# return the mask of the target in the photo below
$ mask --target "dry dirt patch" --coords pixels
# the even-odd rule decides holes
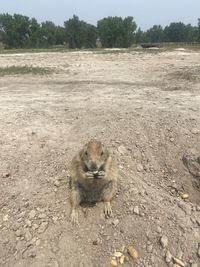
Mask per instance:
[[[174,260],[170,256],[180,259],[185,265],[195,267],[199,263],[198,246],[200,239],[200,206],[199,177],[191,170],[192,166],[198,167],[200,128],[200,92],[198,79],[181,79],[182,70],[189,69],[193,71],[199,67],[200,53],[187,51],[160,51],[145,53],[133,50],[121,53],[94,53],[90,52],[21,54],[1,55],[0,60],[1,67],[14,66],[31,66],[51,69],[54,73],[43,76],[20,75],[0,77],[0,111],[1,143],[0,160],[1,164],[0,205],[0,266],[110,266],[110,261],[115,250],[123,252],[126,256],[124,266],[153,267],[173,266]],[[97,138],[106,144],[117,159],[120,170],[118,193],[113,203],[114,217],[107,220],[103,216],[101,203],[83,212],[80,208],[80,224],[77,228],[71,225],[69,218],[70,208],[69,204],[68,165],[74,154],[89,138]],[[133,245],[139,253],[138,261],[132,260],[127,251],[128,245]],[[176,77],[170,78],[172,72],[176,72]],[[189,195],[183,200],[183,194]],[[196,156],[190,153],[195,150]]]

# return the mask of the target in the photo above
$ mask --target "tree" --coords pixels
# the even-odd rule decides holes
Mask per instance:
[[[96,43],[97,35],[96,27],[85,22],[81,20],[79,20],[78,16],[73,15],[73,18],[69,19],[69,20],[64,22],[66,33],[66,40],[69,45],[70,48],[79,48],[79,49],[84,47],[87,48],[91,47],[95,47]]]
[[[103,47],[110,47],[108,48],[117,47],[128,47],[133,43],[134,39],[134,33],[136,29],[136,24],[133,20],[133,17],[128,17],[123,20],[121,17],[108,17],[98,21],[97,25],[98,31]]]
[[[198,18],[198,41],[200,41],[200,18]]]
[[[29,47],[40,47],[41,43],[41,42],[40,25],[35,18],[32,18],[30,21],[29,29],[30,29],[29,43]]]
[[[148,30],[147,30],[146,34],[149,42],[162,42],[164,38],[163,30],[161,26],[159,25],[154,25],[153,27]]]

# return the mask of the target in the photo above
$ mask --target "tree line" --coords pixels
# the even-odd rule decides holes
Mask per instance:
[[[97,22],[97,26],[92,25],[80,19],[75,15],[67,21],[65,21],[63,26],[57,26],[51,21],[47,21],[40,23],[34,18],[18,14],[11,15],[6,13],[0,14],[0,41],[4,46],[6,48],[36,48],[49,47],[57,45],[66,45],[70,48],[95,48],[99,42],[103,47],[110,48],[116,47],[123,48],[129,47],[133,44],[136,44],[150,42],[200,42],[200,19],[198,19],[197,26],[193,26],[190,24],[185,24],[181,22],[175,23],[171,23],[164,28],[159,25],[155,25],[151,28],[145,31],[138,28],[132,16],[123,18],[115,16],[116,17],[107,17],[102,19]]]

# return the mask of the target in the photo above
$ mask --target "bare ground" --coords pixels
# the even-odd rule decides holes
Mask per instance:
[[[200,51],[179,50],[167,51],[160,50],[138,51],[123,51],[52,53],[6,54],[0,56],[0,67],[17,66],[29,66],[51,68],[55,73],[45,76],[35,76],[27,75],[5,76],[0,78],[0,125],[1,131],[0,148],[0,266],[13,267],[29,266],[33,267],[73,267],[77,266],[106,267],[110,265],[114,251],[121,251],[126,256],[124,266],[153,267],[178,266],[170,256],[180,259],[186,267],[197,267],[199,263],[198,248],[200,241],[200,95]],[[78,149],[91,138],[97,138],[107,145],[116,158],[120,169],[118,193],[113,202],[114,217],[110,219],[104,219],[101,202],[94,207],[80,208],[79,219],[80,223],[78,227],[71,225],[69,218],[70,211],[69,198],[68,167],[71,159]],[[134,261],[126,251],[130,244],[139,252],[139,258]],[[184,194],[188,194],[188,198],[183,199]],[[167,242],[162,243],[161,238]]]

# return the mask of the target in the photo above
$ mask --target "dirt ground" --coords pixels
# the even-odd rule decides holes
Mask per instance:
[[[0,77],[0,205],[0,266],[13,267],[109,267],[115,250],[121,252],[125,255],[124,267],[132,266],[141,267],[177,267],[181,266],[198,267],[200,262],[200,51],[187,49],[161,50],[139,50],[96,51],[8,54],[0,54],[0,66],[32,66],[47,67],[53,70],[52,74],[44,76],[21,75]],[[117,196],[113,201],[113,218],[105,219],[103,213],[103,203],[98,203],[95,207],[79,208],[79,226],[73,226],[70,221],[69,186],[69,164],[73,156],[92,137],[101,140],[109,149],[117,160],[119,168],[119,180]],[[127,247],[131,245],[138,251],[139,257],[135,260],[128,254]]]

